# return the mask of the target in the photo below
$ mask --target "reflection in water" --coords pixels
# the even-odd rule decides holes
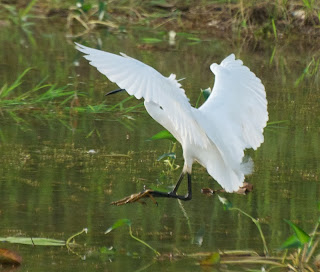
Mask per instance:
[[[34,272],[50,265],[50,270],[89,270],[106,269],[113,271],[132,271],[152,263],[153,253],[129,238],[127,229],[120,228],[107,236],[103,232],[120,218],[131,219],[133,234],[142,239],[162,253],[212,251],[219,249],[254,249],[261,252],[262,247],[256,227],[243,216],[224,211],[216,196],[208,197],[200,193],[201,187],[219,187],[207,174],[204,168],[195,164],[193,170],[193,201],[183,204],[184,213],[179,203],[169,199],[159,200],[158,208],[150,201],[145,205],[136,204],[113,208],[109,203],[131,193],[156,184],[160,187],[168,189],[176,180],[179,170],[164,178],[161,174],[165,166],[156,159],[169,149],[169,142],[163,141],[146,142],[148,138],[163,129],[141,111],[123,114],[114,113],[89,115],[83,114],[43,118],[40,113],[30,116],[21,111],[17,114],[27,122],[16,123],[10,116],[1,117],[0,136],[0,222],[1,236],[15,236],[50,237],[63,240],[86,226],[90,232],[79,239],[79,244],[85,244],[88,257],[86,262],[75,261],[64,249],[18,247],[6,244],[5,247],[18,250],[23,257],[25,266]],[[266,87],[269,104],[270,121],[286,120],[288,122],[266,128],[264,145],[256,152],[246,152],[255,160],[255,172],[246,179],[255,186],[253,192],[246,196],[225,195],[231,202],[260,220],[270,248],[276,248],[288,237],[289,227],[283,222],[283,218],[291,219],[308,232],[316,218],[317,203],[319,199],[319,101],[318,82],[313,78],[306,78],[295,88],[294,83],[315,54],[298,46],[278,46],[273,54],[273,46],[267,43],[251,44],[239,44],[207,37],[206,42],[191,44],[177,35],[174,48],[161,43],[151,51],[138,49],[136,44],[140,42],[140,33],[118,37],[100,34],[105,49],[111,52],[123,52],[155,67],[165,75],[174,71],[179,79],[188,76],[182,83],[193,106],[196,102],[200,90],[213,85],[212,75],[207,67],[232,52],[242,59],[262,80]],[[35,31],[33,43],[8,28],[1,32],[0,70],[0,82],[13,82],[21,71],[30,66],[35,68],[19,89],[22,94],[24,89],[36,84],[47,75],[49,82],[87,93],[93,105],[99,104],[105,99],[103,94],[116,87],[87,65],[74,66],[81,57],[74,49],[72,42],[67,41],[62,33],[43,34]],[[160,271],[167,269],[182,271],[190,270],[190,265],[199,270],[194,261],[184,260],[168,263],[157,262],[151,266],[153,270]],[[100,254],[100,248],[111,246],[116,249],[117,255]],[[121,97],[109,99],[106,103],[113,104],[125,98],[125,94]],[[181,148],[177,152],[177,164],[183,165]]]

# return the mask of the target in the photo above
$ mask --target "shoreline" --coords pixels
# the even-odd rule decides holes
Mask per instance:
[[[164,2],[148,2],[138,1],[141,5],[135,6],[129,3],[119,5],[116,1],[102,2],[104,6],[97,5],[97,1],[91,1],[94,4],[88,4],[90,1],[79,2],[75,5],[63,2],[48,0],[42,2],[34,0],[27,5],[23,0],[13,0],[14,4],[0,4],[4,8],[12,12],[0,12],[0,22],[2,26],[30,22],[37,23],[38,18],[45,19],[62,20],[71,33],[73,29],[80,29],[80,33],[74,36],[81,36],[81,33],[87,33],[96,28],[107,28],[112,32],[121,32],[136,26],[146,27],[152,30],[170,30],[187,32],[189,31],[201,34],[208,34],[213,33],[221,37],[239,34],[259,40],[267,39],[280,40],[293,37],[300,39],[310,38],[316,41],[320,41],[320,5],[307,6],[303,5],[303,1],[290,1],[286,5],[262,0],[257,4],[253,4],[253,0],[244,1],[238,0],[233,3],[212,3],[208,1],[190,1],[191,5],[180,1],[176,3]]]

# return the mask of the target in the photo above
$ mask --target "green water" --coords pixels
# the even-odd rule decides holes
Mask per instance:
[[[195,259],[169,257],[175,255],[238,249],[253,249],[262,254],[263,249],[258,231],[252,222],[234,212],[224,211],[216,195],[210,197],[201,194],[201,187],[220,188],[200,165],[193,165],[193,201],[180,203],[171,199],[158,199],[158,207],[149,199],[146,206],[138,203],[119,207],[109,206],[110,202],[152,186],[170,189],[178,177],[180,169],[168,176],[162,175],[167,169],[162,161],[158,162],[157,157],[170,150],[170,141],[145,141],[163,128],[150,118],[142,108],[125,114],[119,112],[100,114],[70,114],[62,108],[60,112],[20,110],[16,113],[21,119],[19,123],[6,112],[0,111],[0,236],[47,237],[64,240],[86,227],[90,231],[75,240],[80,246],[74,250],[82,256],[87,256],[85,261],[63,248],[1,244],[0,248],[8,248],[17,252],[23,257],[22,271],[133,271],[145,268],[145,271],[203,271]],[[167,76],[171,73],[176,73],[178,78],[187,77],[182,83],[191,102],[194,106],[200,90],[212,86],[214,80],[208,66],[213,62],[220,62],[224,57],[233,52],[260,77],[266,88],[271,122],[282,120],[288,121],[265,130],[265,142],[256,152],[248,151],[255,163],[255,172],[246,179],[254,185],[254,191],[248,195],[222,194],[234,204],[260,220],[270,249],[277,249],[286,238],[291,235],[291,231],[283,219],[290,219],[310,233],[318,216],[317,206],[320,198],[319,177],[320,162],[319,147],[320,107],[319,80],[315,77],[306,77],[296,88],[294,83],[314,56],[319,59],[319,52],[308,45],[269,41],[261,42],[247,42],[240,38],[232,40],[217,39],[211,35],[200,36],[203,41],[198,43],[191,42],[182,35],[178,35],[175,46],[169,46],[167,42],[156,44],[147,50],[140,49],[141,38],[152,35],[142,30],[115,35],[102,31],[74,40],[67,38],[62,27],[44,25],[33,29],[31,34],[7,27],[0,32],[0,87],[6,82],[11,84],[25,68],[34,67],[27,75],[17,92],[22,93],[48,75],[47,82],[86,93],[86,97],[80,99],[80,105],[97,105],[105,101],[104,93],[117,88],[89,65],[74,48],[73,40],[97,48],[100,42],[104,50],[116,53],[123,52],[151,65]],[[104,231],[118,220],[124,218],[131,219],[133,234],[148,243],[164,256],[154,262],[152,251],[130,238],[127,227],[118,228],[105,236]],[[114,104],[126,98],[127,94],[120,94],[109,99],[106,104]],[[178,146],[176,164],[183,166],[182,149]],[[100,253],[103,247],[116,249],[116,254]],[[131,100],[128,104],[135,105],[142,101]]]

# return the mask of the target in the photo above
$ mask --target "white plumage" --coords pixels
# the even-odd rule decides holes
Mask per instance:
[[[85,54],[87,60],[111,81],[138,99],[143,98],[145,106],[150,116],[172,133],[182,146],[185,163],[183,172],[191,176],[192,162],[197,161],[206,168],[209,174],[228,192],[237,191],[244,181],[244,175],[251,173],[252,161],[243,162],[245,148],[257,149],[264,140],[263,131],[268,119],[267,104],[265,89],[259,78],[244,65],[241,60],[236,60],[233,53],[223,60],[220,65],[214,63],[209,67],[215,75],[215,83],[211,94],[205,103],[198,109],[192,107],[175,75],[171,73],[170,77],[165,77],[151,67],[124,54],[118,55],[86,47],[77,43],[77,49]]]

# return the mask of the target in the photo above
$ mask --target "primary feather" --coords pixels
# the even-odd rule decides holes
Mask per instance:
[[[200,107],[197,120],[205,130],[207,135],[216,146],[224,161],[230,168],[229,172],[233,172],[235,176],[231,179],[221,177],[220,182],[227,191],[236,191],[242,184],[244,180],[244,175],[250,173],[253,164],[251,160],[243,162],[245,148],[257,149],[264,140],[263,131],[268,119],[267,104],[265,89],[260,79],[255,76],[248,67],[244,66],[241,60],[235,60],[235,56],[232,54],[222,61],[220,65],[216,64],[212,64],[210,68],[215,75],[215,83],[211,94],[205,103]]]
[[[240,60],[236,60],[233,54],[224,59],[220,65],[214,63],[209,67],[215,75],[215,82],[213,90],[207,101],[198,109],[191,107],[189,101],[174,74],[165,77],[151,67],[124,54],[117,55],[76,44],[78,50],[86,54],[85,58],[89,60],[91,65],[95,67],[121,88],[137,98],[144,98],[146,109],[152,117],[171,132],[182,145],[186,171],[191,173],[192,163],[197,161],[207,168],[209,174],[215,179],[229,192],[236,191],[242,184],[244,180],[244,175],[250,172],[251,161],[243,162],[244,154],[244,149],[249,148],[257,149],[263,141],[263,130],[268,119],[267,102],[264,87],[259,79]]]
[[[195,121],[188,118],[191,111],[191,107],[188,98],[186,97],[184,89],[181,88],[181,84],[175,79],[175,75],[171,74],[169,77],[165,77],[151,67],[137,60],[123,54],[121,56],[90,48],[76,43],[78,50],[86,54],[85,58],[90,61],[90,64],[103,74],[107,76],[109,80],[115,83],[121,88],[126,90],[130,95],[134,95],[137,99],[144,98],[146,102],[154,102],[163,108],[168,114],[168,116],[175,128],[181,132],[183,138],[187,138],[193,143],[200,146],[206,146],[210,143],[202,134],[204,133],[200,130],[190,129],[197,125]]]
[[[225,159],[236,164],[242,161],[244,155],[243,150],[247,148],[257,149],[264,140],[263,131],[268,119],[267,104],[266,96],[264,87],[260,80],[247,67],[243,65],[241,60],[235,60],[235,56],[232,54],[222,61],[221,65],[212,64],[210,68],[216,76],[214,87],[211,94],[208,99],[199,109],[206,117],[211,125],[210,128],[206,125],[206,132],[210,139],[215,143],[222,152]]]

